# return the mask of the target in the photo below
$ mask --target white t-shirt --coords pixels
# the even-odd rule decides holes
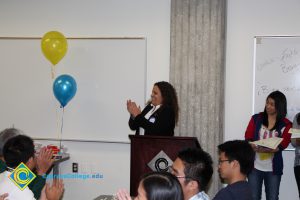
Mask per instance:
[[[261,171],[265,171],[268,172],[273,171],[272,161],[274,156],[274,153],[260,153],[256,152],[256,157],[254,165],[255,168]],[[274,137],[278,137],[278,133],[275,129],[271,131],[265,127],[263,124],[259,132],[259,139],[265,139]]]
[[[11,172],[6,171],[0,174],[0,195],[6,193],[10,194],[4,199],[6,200],[35,200],[33,192],[27,187],[22,191],[8,178],[11,173]]]
[[[210,200],[209,196],[203,191],[201,192],[200,192],[195,195],[191,198],[188,200]]]

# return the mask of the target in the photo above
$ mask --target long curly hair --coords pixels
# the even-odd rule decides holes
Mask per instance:
[[[177,94],[175,88],[169,83],[165,81],[159,81],[161,82],[156,82],[154,85],[158,87],[161,93],[163,101],[162,104],[164,106],[168,106],[172,108],[174,112],[175,116],[175,121],[177,125],[178,120],[179,110]]]

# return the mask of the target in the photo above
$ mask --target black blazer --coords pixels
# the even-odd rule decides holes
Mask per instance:
[[[139,135],[139,129],[140,127],[144,128],[145,132],[145,135],[162,136],[174,136],[175,120],[175,114],[173,110],[168,106],[163,106],[163,105],[150,116],[148,120],[144,117],[152,108],[151,104],[148,104],[139,115],[137,115],[134,119],[130,116],[129,122],[129,126],[131,130],[136,130],[136,135]]]

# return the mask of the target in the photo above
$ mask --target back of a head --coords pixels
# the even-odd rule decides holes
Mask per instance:
[[[4,156],[3,155],[3,148],[6,142],[11,138],[21,134],[21,131],[17,129],[13,128],[7,128],[0,132],[0,157]]]
[[[146,193],[147,199],[148,200],[183,200],[183,194],[181,186],[177,178],[173,175],[169,173],[165,172],[155,172],[147,174],[142,178],[141,182]]]
[[[34,145],[33,141],[30,137],[23,135],[18,135],[8,140],[5,144],[3,149],[3,153],[5,161],[8,167],[14,168],[18,166],[21,162],[26,163],[30,158],[34,156]]]
[[[240,172],[245,175],[248,175],[251,171],[254,165],[255,153],[252,148],[250,144],[247,141],[243,140],[231,140],[233,141],[228,141],[218,146],[219,152],[224,152],[225,156],[230,160],[236,160],[239,162],[240,168]]]
[[[198,185],[199,191],[207,191],[207,188],[212,176],[213,172],[213,162],[211,156],[200,148],[187,148],[179,152],[177,157],[181,159],[183,162],[185,167],[184,172],[186,177],[190,177],[193,180],[197,181]],[[189,181],[189,178],[185,180]]]

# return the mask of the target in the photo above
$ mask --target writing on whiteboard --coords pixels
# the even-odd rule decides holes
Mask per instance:
[[[267,85],[261,85],[257,90],[257,95],[259,96],[264,95],[264,96],[274,91],[279,90],[279,89],[271,87]]]
[[[264,109],[267,96],[273,91],[278,90],[285,94],[287,101],[287,119],[293,120],[294,116],[300,111],[300,50],[300,37],[259,37],[259,43],[255,43],[255,52],[254,61],[255,65],[254,78],[254,90],[253,113],[261,112]]]
[[[291,49],[287,48],[282,51],[280,60],[284,62],[285,62],[291,59],[296,55],[298,55],[298,50],[297,50],[294,48]]]
[[[272,64],[278,59],[276,58],[269,58],[267,59],[266,59],[261,63],[258,64],[257,68],[260,72],[261,71],[266,67],[271,66],[271,64]]]
[[[274,91],[278,90],[284,93],[284,94],[291,93],[300,93],[300,85],[299,87],[293,86],[283,86],[279,88],[271,87],[273,86],[264,85],[260,85],[257,90],[257,95],[260,96],[262,95],[265,96]]]
[[[287,73],[291,72],[295,70],[299,70],[300,68],[300,63],[298,58],[300,58],[299,51],[295,48],[286,48],[281,51],[279,56],[274,57],[266,58],[260,63],[258,63],[257,68],[257,70],[261,71],[270,66],[270,67],[274,65],[279,65],[283,73]]]

